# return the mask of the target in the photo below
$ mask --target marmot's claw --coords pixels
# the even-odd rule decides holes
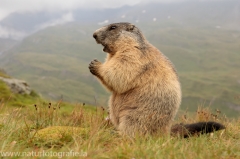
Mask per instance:
[[[94,60],[90,62],[89,67],[90,72],[94,75],[97,75],[98,64],[99,66],[100,62],[96,59],[94,59]]]

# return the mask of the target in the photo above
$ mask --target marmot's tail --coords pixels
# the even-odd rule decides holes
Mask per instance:
[[[206,133],[210,133],[211,132],[220,130],[225,129],[225,126],[219,123],[215,122],[197,122],[199,123],[187,124],[185,125],[181,124],[177,124],[173,126],[172,125],[171,131],[171,135],[176,136],[178,136],[186,138],[192,136]]]

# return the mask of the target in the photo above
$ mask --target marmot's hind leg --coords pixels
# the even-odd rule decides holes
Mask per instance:
[[[140,135],[140,136],[145,135],[158,135],[162,136],[169,135],[170,133],[170,124],[166,124],[164,125],[160,124],[157,125],[150,122],[146,122],[146,120],[145,118],[142,122],[140,118],[136,120],[132,119],[129,117],[123,116],[125,117],[121,117],[119,121],[118,130],[120,131],[122,135],[128,135],[126,136],[134,137]],[[159,127],[161,125],[160,129]]]

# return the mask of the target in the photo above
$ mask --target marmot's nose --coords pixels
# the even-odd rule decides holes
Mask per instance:
[[[96,40],[97,37],[97,34],[95,33],[94,32],[93,36]]]

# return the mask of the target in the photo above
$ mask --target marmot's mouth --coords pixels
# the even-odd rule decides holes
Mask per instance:
[[[102,45],[103,47],[103,51],[106,52],[107,52],[108,48],[108,46],[103,43],[97,41],[97,43]]]
[[[106,52],[107,52],[108,48],[107,46],[102,44],[103,48],[103,51]]]
[[[97,40],[99,39],[96,39],[96,43],[99,44],[101,44],[103,47],[103,51],[105,52],[109,52],[110,50],[108,46],[103,43],[99,41]]]

